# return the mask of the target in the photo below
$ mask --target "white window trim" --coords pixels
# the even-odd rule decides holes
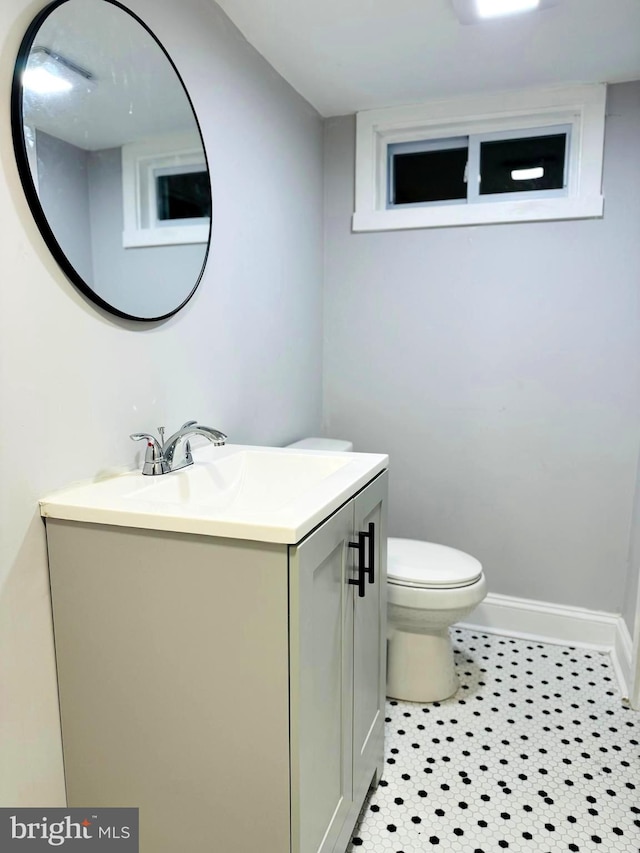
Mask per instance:
[[[180,225],[160,225],[156,223],[153,172],[159,168],[201,165],[206,168],[206,161],[198,133],[174,134],[122,146],[123,215],[124,219],[123,247],[128,248],[183,244],[208,243],[211,222],[196,224],[187,223]]]
[[[356,179],[355,208],[352,225],[354,231],[371,231],[481,224],[599,217],[603,215],[604,201],[601,190],[605,116],[606,84],[596,84],[475,96],[357,113],[356,130]],[[568,162],[568,192],[564,197],[493,200],[477,204],[430,205],[403,209],[386,207],[387,191],[387,147],[390,143],[539,128],[563,124],[572,125]]]

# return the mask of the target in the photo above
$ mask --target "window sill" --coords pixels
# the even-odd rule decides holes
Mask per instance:
[[[134,229],[123,231],[123,248],[129,248],[204,243],[209,242],[210,224],[205,225],[185,226],[169,226],[158,228]]]
[[[414,207],[402,210],[398,209],[353,213],[352,228],[354,232],[380,231],[472,225],[596,218],[603,217],[604,201],[602,194],[597,196],[575,199],[566,198],[526,200],[469,205],[465,204],[441,205],[434,207]]]

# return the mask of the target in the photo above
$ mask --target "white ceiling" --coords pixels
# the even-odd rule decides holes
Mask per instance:
[[[484,91],[496,91],[571,82],[616,82],[640,79],[640,0],[564,0],[549,9],[469,26],[458,23],[449,0],[216,0],[245,36],[279,73],[324,116],[339,115],[366,109]]]

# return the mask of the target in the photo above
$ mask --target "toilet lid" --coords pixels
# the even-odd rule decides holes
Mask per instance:
[[[388,568],[387,573],[389,582],[404,586],[428,588],[452,588],[470,585],[479,579],[482,573],[482,565],[477,559],[465,553],[450,547],[418,540],[388,538]]]

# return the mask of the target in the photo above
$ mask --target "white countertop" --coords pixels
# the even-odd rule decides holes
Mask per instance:
[[[383,454],[347,453],[242,445],[208,446],[193,450],[194,464],[179,471],[157,476],[144,476],[137,470],[99,481],[76,484],[42,498],[39,503],[42,517],[83,522],[289,544],[297,542],[388,466],[388,456]]]

